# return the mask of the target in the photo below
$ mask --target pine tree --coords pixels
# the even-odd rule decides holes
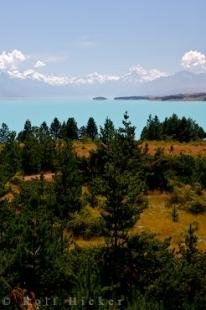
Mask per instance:
[[[43,179],[39,181],[31,183],[22,183],[20,189],[20,194],[16,196],[10,207],[15,215],[12,216],[13,220],[10,220],[8,229],[9,233],[6,237],[8,246],[11,252],[15,254],[12,261],[10,260],[10,268],[16,272],[15,277],[15,284],[18,280],[20,288],[26,288],[28,292],[33,292],[37,294],[53,294],[62,292],[65,282],[64,271],[67,258],[67,252],[68,243],[61,244],[60,239],[58,226],[54,224],[54,217],[50,207],[49,198],[50,186],[46,184]],[[62,289],[59,291],[59,286]]]
[[[147,204],[143,197],[144,187],[144,182],[140,179],[141,160],[137,142],[135,140],[135,128],[129,120],[127,112],[124,114],[123,127],[119,128],[115,134],[110,145],[101,145],[98,150],[95,157],[90,159],[100,166],[98,169],[97,182],[94,182],[95,176],[95,171],[94,171],[92,183],[100,185],[95,187],[90,186],[91,191],[94,188],[97,196],[99,189],[99,194],[103,195],[106,199],[106,200],[103,210],[104,234],[112,248],[116,249],[124,245],[128,237],[128,231],[135,223],[139,215],[146,206]]]
[[[2,125],[0,129],[0,143],[7,143],[9,141],[10,133],[9,129],[7,125],[8,124],[2,123]]]
[[[70,118],[67,120],[66,127],[66,137],[71,140],[77,140],[78,138],[78,128],[77,123],[74,118]]]
[[[149,117],[147,121],[147,125],[143,128],[141,135],[141,139],[144,140],[160,140],[163,138],[162,133],[162,124],[161,124],[157,115],[155,115],[154,119],[150,114]]]
[[[197,223],[193,223],[189,225],[185,238],[185,245],[183,251],[183,256],[189,264],[190,263],[191,263],[195,257],[198,252],[197,246],[198,238],[196,234],[197,228]]]
[[[58,157],[58,161],[57,172],[54,181],[54,198],[53,205],[54,213],[57,219],[60,223],[61,229],[61,239],[63,244],[64,235],[64,231],[73,213],[79,210],[81,206],[80,195],[81,197],[81,180],[78,169],[77,164],[77,160],[73,152],[72,147],[69,143],[67,145],[59,150]]]
[[[105,184],[105,189],[104,196],[106,197],[106,201],[103,210],[103,220],[104,234],[108,241],[109,246],[113,248],[114,250],[125,245],[128,239],[128,234],[129,230],[133,227],[137,220],[140,214],[146,206],[147,204],[143,197],[142,187],[139,183],[139,180],[137,176],[132,176],[125,172],[124,174],[116,169],[116,168],[111,162],[105,166],[105,172],[103,177]]]
[[[135,125],[134,127],[129,119],[129,115],[126,111],[122,122],[123,126],[118,129],[111,145],[112,156],[116,166],[118,170],[119,168],[123,173],[126,169],[130,171],[130,173],[138,174],[142,174],[142,170],[144,166],[143,161],[144,159],[141,153],[141,150],[138,143],[135,138]]]
[[[37,173],[40,171],[41,167],[41,149],[40,145],[37,140],[33,135],[28,135],[24,141],[24,144],[21,149],[22,167],[23,170],[25,174],[28,174]]]
[[[85,139],[87,136],[87,128],[85,126],[81,126],[79,130],[79,131],[78,135],[80,139]]]
[[[25,122],[23,131],[20,132],[18,136],[18,139],[19,141],[24,143],[25,139],[32,134],[32,126],[30,120],[26,120],[26,122]]]
[[[100,127],[100,140],[105,144],[110,144],[114,138],[115,134],[115,130],[113,122],[108,118],[106,118],[106,120],[104,124],[104,127]]]
[[[44,143],[46,141],[50,138],[50,135],[49,128],[46,122],[43,122],[40,126],[38,130],[38,139],[40,143]]]
[[[51,135],[53,138],[53,139],[57,140],[55,139],[60,138],[61,132],[61,124],[59,120],[57,120],[59,119],[55,117],[52,123],[51,124],[50,129]]]
[[[98,131],[97,126],[93,117],[90,117],[87,124],[86,130],[87,136],[93,140],[97,137],[98,133]]]

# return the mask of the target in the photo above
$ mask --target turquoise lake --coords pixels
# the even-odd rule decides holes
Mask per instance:
[[[8,124],[9,128],[18,131],[22,129],[26,119],[30,119],[33,125],[39,125],[45,120],[49,125],[54,117],[58,117],[61,121],[65,120],[69,117],[74,117],[78,123],[78,126],[85,125],[90,116],[94,117],[98,125],[102,125],[104,122],[107,116],[113,120],[115,126],[121,125],[122,116],[125,111],[128,111],[131,120],[137,129],[136,133],[138,137],[141,130],[146,123],[149,114],[156,115],[162,120],[167,116],[169,116],[174,113],[181,117],[182,116],[190,117],[205,129],[206,129],[206,102],[194,101],[170,101],[166,102],[141,100],[137,101],[124,101],[108,100],[104,101],[84,100],[58,99],[29,99],[7,100],[0,99],[0,123],[4,122]]]

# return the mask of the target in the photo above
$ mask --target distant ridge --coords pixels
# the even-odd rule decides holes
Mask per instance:
[[[114,100],[153,100],[170,101],[180,100],[185,101],[194,101],[192,100],[199,101],[206,101],[206,93],[194,93],[192,94],[179,94],[164,96],[131,96],[115,97]]]

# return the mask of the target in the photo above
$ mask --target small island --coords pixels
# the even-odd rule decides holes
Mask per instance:
[[[102,96],[98,97],[94,97],[93,100],[101,100],[99,101],[107,100],[107,98],[105,97],[100,97]]]
[[[115,97],[114,100],[148,100],[151,98],[147,96],[127,96],[125,97]]]

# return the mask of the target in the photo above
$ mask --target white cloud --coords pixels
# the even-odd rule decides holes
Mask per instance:
[[[46,66],[47,65],[43,62],[39,60],[35,63],[34,68],[38,68]]]
[[[18,64],[23,62],[28,58],[22,52],[16,49],[10,52],[5,52],[5,51],[0,54],[0,70],[6,70],[10,68],[15,69]]]
[[[196,50],[192,50],[190,51],[185,53],[182,58],[181,63],[181,64],[184,68],[185,69],[198,72],[201,72],[206,70],[206,55]]]

